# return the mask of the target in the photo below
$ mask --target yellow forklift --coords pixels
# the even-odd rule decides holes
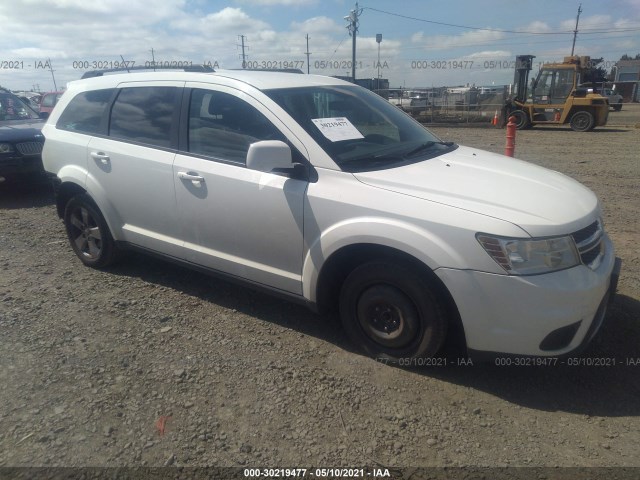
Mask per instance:
[[[579,86],[583,75],[590,62],[590,56],[575,56],[565,57],[562,63],[543,64],[536,79],[532,83],[531,92],[529,96],[528,87],[529,72],[532,68],[533,55],[519,55],[516,59],[513,94],[507,99],[503,112],[503,122],[510,116],[516,117],[517,129],[525,129],[535,125],[560,125],[569,124],[572,130],[584,132],[606,124],[609,110],[607,98]]]

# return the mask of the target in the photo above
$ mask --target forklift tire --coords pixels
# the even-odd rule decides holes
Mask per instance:
[[[522,110],[514,110],[508,115],[515,117],[516,129],[521,130],[529,128],[531,125],[529,118],[526,112]]]
[[[584,132],[594,129],[595,123],[593,116],[590,112],[582,110],[577,112],[571,117],[570,124],[572,130],[580,132]]]

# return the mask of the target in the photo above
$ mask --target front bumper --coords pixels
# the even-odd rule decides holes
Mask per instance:
[[[30,156],[26,156],[10,157],[4,158],[0,155],[0,176],[19,175],[38,173],[44,173],[44,169],[41,156],[39,155],[34,155]]]
[[[464,329],[468,350],[476,352],[491,352],[532,356],[556,356],[563,355],[583,347],[594,338],[603,323],[610,296],[614,294],[620,269],[620,260],[615,258],[613,247],[609,239],[605,236],[605,255],[599,267],[594,271],[583,265],[570,269],[542,275],[528,276],[516,276],[500,275],[469,270],[437,269],[436,273],[448,288],[458,308]]]

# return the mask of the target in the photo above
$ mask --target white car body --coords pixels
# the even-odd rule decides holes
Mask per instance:
[[[606,97],[610,105],[614,110],[618,111],[622,109],[623,96],[619,94],[613,89],[606,88],[602,90],[602,95]]]
[[[101,211],[114,240],[278,292],[315,307],[319,300],[324,265],[345,248],[371,245],[401,252],[435,274],[450,295],[460,319],[469,351],[552,357],[570,352],[587,342],[596,333],[604,317],[612,279],[616,279],[614,247],[600,227],[601,209],[593,192],[567,176],[528,163],[473,148],[461,147],[423,161],[377,170],[352,172],[343,170],[317,140],[265,92],[277,88],[295,89],[317,86],[352,86],[333,77],[244,71],[220,71],[212,74],[165,72],[112,75],[72,82],[43,129],[46,140],[43,155],[45,169],[57,177],[58,191],[85,191]],[[67,106],[79,93],[102,88],[142,87],[157,85],[225,92],[251,105],[268,119],[311,166],[314,178],[302,179],[195,156],[175,149],[160,149],[100,135],[84,134],[56,127]],[[478,235],[485,233],[496,237],[528,239],[569,235],[597,224],[594,238],[600,252],[593,260],[553,272],[530,275],[508,274],[481,246]],[[541,349],[541,344],[551,332],[575,325],[572,336],[561,348]]]

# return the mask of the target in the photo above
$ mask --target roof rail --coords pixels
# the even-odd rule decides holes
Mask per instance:
[[[187,72],[215,73],[214,68],[204,65],[173,66],[163,66],[159,65],[155,66],[151,66],[140,66],[124,67],[109,69],[88,71],[83,74],[81,78],[83,79],[88,78],[92,78],[102,76],[106,73],[122,72],[143,71],[174,70],[179,70]]]
[[[229,70],[244,71],[252,71],[271,72],[290,73],[301,74],[305,73],[301,69],[291,68],[240,68],[231,69]]]

